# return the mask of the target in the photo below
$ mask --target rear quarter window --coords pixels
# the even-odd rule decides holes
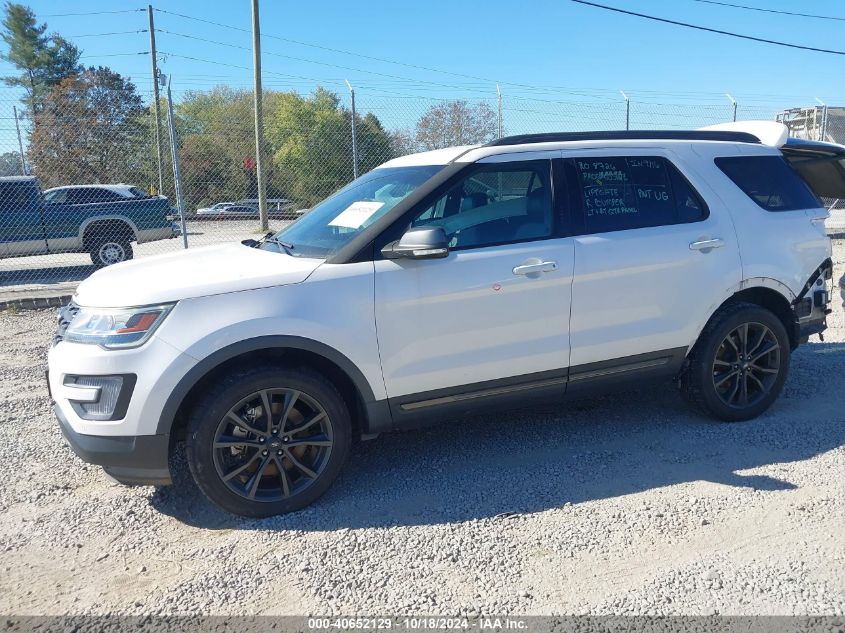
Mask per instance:
[[[776,212],[818,208],[823,205],[804,181],[788,163],[781,156],[738,156],[716,158],[715,163],[743,192],[759,206],[767,211]]]

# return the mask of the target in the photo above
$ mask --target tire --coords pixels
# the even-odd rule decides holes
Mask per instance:
[[[103,268],[110,265],[133,259],[133,252],[130,240],[127,236],[113,236],[101,235],[94,238],[91,242],[91,246],[89,252],[92,262],[97,269]]]
[[[681,394],[689,404],[703,413],[724,421],[740,421],[755,418],[768,409],[778,397],[788,374],[790,357],[790,341],[784,325],[775,314],[755,304],[745,303],[733,303],[719,310],[706,325],[688,358],[688,365],[680,380]]]
[[[186,451],[189,468],[198,486],[210,501],[230,513],[253,518],[269,517],[302,509],[320,497],[336,479],[349,453],[352,433],[349,413],[343,399],[330,381],[308,368],[284,368],[262,365],[233,371],[212,385],[195,406],[189,418]],[[269,419],[264,413],[268,408],[272,414]]]

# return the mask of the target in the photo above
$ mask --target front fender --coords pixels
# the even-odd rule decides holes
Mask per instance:
[[[305,282],[180,300],[155,335],[195,360],[201,374],[234,355],[269,347],[276,348],[289,346],[321,355],[342,369],[357,387],[364,402],[387,400],[379,357],[375,326],[372,261],[337,266],[325,273],[320,266]]]
[[[359,369],[345,356],[336,350],[317,341],[301,337],[284,335],[268,335],[241,340],[216,351],[196,363],[177,384],[168,397],[162,410],[155,434],[169,434],[179,407],[189,392],[204,376],[223,363],[245,353],[273,349],[291,349],[307,351],[318,355],[337,365],[352,381],[359,393],[366,407],[376,401],[368,382]]]

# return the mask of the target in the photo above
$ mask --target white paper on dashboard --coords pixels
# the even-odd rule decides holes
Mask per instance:
[[[330,226],[336,226],[357,229],[379,209],[385,204],[383,202],[369,201],[358,201],[353,203],[344,210],[329,223]]]

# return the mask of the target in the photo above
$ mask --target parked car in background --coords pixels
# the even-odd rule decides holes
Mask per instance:
[[[364,436],[581,394],[632,388],[649,381],[673,382],[690,405],[713,418],[730,422],[755,418],[775,403],[787,378],[792,350],[827,328],[832,276],[831,243],[822,226],[828,215],[817,196],[834,190],[805,160],[819,148],[790,142],[785,126],[771,122],[758,136],[738,131],[593,132],[503,137],[483,146],[452,147],[394,159],[359,178],[271,237],[148,258],[100,271],[79,285],[74,301],[63,310],[49,358],[49,384],[62,431],[77,454],[125,483],[170,484],[169,458],[177,439],[185,438],[187,462],[198,486],[210,500],[232,513],[260,517],[301,509],[327,491],[348,456],[353,435]]]
[[[197,209],[196,214],[199,215],[216,215],[221,213],[226,208],[235,204],[234,202],[221,202],[215,204],[210,207],[205,207]]]
[[[284,198],[268,198],[266,201],[268,212],[272,213],[284,211],[291,208],[294,203],[288,199]],[[257,209],[259,205],[259,201],[256,199],[243,199],[237,202],[239,204],[254,207]]]
[[[204,220],[213,217],[220,219],[243,218],[259,218],[259,202],[255,199],[245,199],[235,202],[225,202],[217,203],[211,206],[198,209],[195,216],[202,216]],[[268,218],[289,220],[298,218],[305,210],[294,210],[294,203],[287,199],[281,198],[272,198],[267,200]]]
[[[259,213],[258,207],[244,204],[234,204],[227,207],[220,214],[225,216],[240,215],[251,217],[258,217]]]
[[[132,242],[142,243],[171,238],[175,235],[170,217],[171,210],[167,199],[159,196],[151,196],[131,185],[94,185],[59,187],[47,190],[43,196],[35,177],[0,177],[0,257],[14,257],[73,252],[87,252],[98,268],[133,258]]]

